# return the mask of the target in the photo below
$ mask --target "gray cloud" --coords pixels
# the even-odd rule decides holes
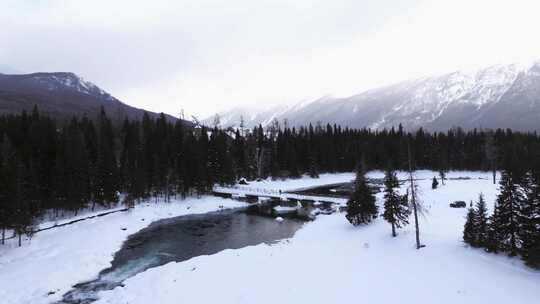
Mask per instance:
[[[157,0],[153,1],[118,0],[72,1],[64,0],[34,1],[0,0],[5,10],[0,11],[0,63],[25,71],[74,71],[132,104],[154,110],[176,113],[180,106],[204,115],[234,104],[283,102],[323,93],[348,92],[403,77],[445,68],[459,61],[446,56],[444,65],[426,55],[448,50],[448,54],[455,54],[457,50],[436,34],[452,35],[444,16],[452,13],[448,2],[440,1],[447,6],[439,10],[437,4],[423,12],[425,4],[434,2],[422,0],[350,0],[334,1],[312,0],[247,0],[225,1],[212,0],[180,1]],[[459,24],[469,19],[455,16],[455,29],[467,43],[467,30]],[[473,54],[463,62],[478,62],[479,54]],[[481,5],[471,7],[467,1],[461,1],[469,10],[482,9]],[[499,14],[506,14],[507,10],[501,8]],[[476,22],[471,14],[469,23]],[[431,20],[426,12],[434,14]],[[462,14],[457,8],[454,13]]]

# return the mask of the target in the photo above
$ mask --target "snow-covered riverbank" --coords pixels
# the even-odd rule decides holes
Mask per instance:
[[[99,271],[109,266],[114,254],[121,246],[127,236],[147,226],[154,221],[165,218],[189,214],[203,213],[219,210],[221,205],[225,208],[240,207],[246,205],[240,202],[213,197],[203,197],[199,199],[193,198],[165,203],[147,203],[138,205],[132,210],[92,219],[56,229],[39,232],[31,241],[20,248],[10,248],[0,251],[0,304],[49,303],[60,300],[62,295],[71,289],[74,284],[95,278]]]
[[[226,250],[214,255],[197,257],[181,263],[170,263],[139,274],[125,281],[125,286],[101,294],[101,298],[97,303],[337,303],[345,302],[380,303],[538,303],[538,287],[540,283],[540,273],[526,268],[519,259],[485,253],[480,250],[468,248],[460,241],[466,210],[449,208],[448,203],[454,200],[476,200],[479,192],[483,192],[488,202],[492,204],[497,191],[489,173],[475,173],[457,172],[449,174],[449,178],[468,177],[472,179],[449,180],[446,185],[431,191],[432,172],[418,172],[417,177],[426,179],[419,182],[423,201],[429,213],[421,220],[422,240],[427,246],[419,251],[414,248],[414,233],[412,225],[400,231],[397,238],[390,237],[390,226],[380,218],[370,226],[353,228],[345,219],[343,213],[323,216],[308,224],[291,239],[272,246],[261,245],[235,250]],[[369,175],[376,177],[382,173],[376,172]]]

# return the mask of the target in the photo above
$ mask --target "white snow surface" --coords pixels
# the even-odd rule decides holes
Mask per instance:
[[[113,214],[76,223],[71,225],[37,233],[29,243],[25,243],[22,248],[0,248],[0,304],[50,303],[60,300],[62,295],[71,289],[72,285],[95,278],[100,271],[110,266],[114,254],[121,246],[128,236],[147,226],[153,221],[165,218],[189,214],[203,213],[219,210],[221,205],[227,208],[244,206],[246,204],[238,201],[213,197],[203,197],[199,199],[192,198],[164,203],[146,203],[138,205],[133,210]],[[48,292],[56,292],[52,295],[46,296]]]
[[[180,263],[172,262],[135,275],[124,282],[125,286],[100,293],[96,304],[111,303],[259,303],[342,303],[351,301],[374,304],[379,303],[449,304],[462,303],[538,303],[538,287],[540,283],[540,272],[529,269],[517,258],[491,254],[465,246],[461,238],[466,210],[449,208],[448,204],[454,200],[475,201],[479,193],[484,193],[488,205],[492,206],[499,186],[492,184],[490,172],[449,172],[446,184],[435,190],[431,190],[431,178],[438,173],[420,170],[416,174],[421,199],[427,212],[420,220],[422,242],[428,246],[416,251],[414,244],[414,228],[412,224],[398,231],[398,237],[391,238],[389,225],[381,217],[368,226],[354,227],[348,223],[343,214],[321,215],[298,231],[293,238],[272,245],[262,244],[234,250],[225,250],[213,255],[196,257]],[[245,205],[236,201],[212,197],[204,197],[167,204],[143,204],[132,210],[82,222],[73,225],[38,233],[32,241],[21,248],[11,248],[0,252],[0,303],[50,303],[58,300],[73,284],[95,278],[99,271],[109,266],[114,253],[128,236],[158,219],[186,214],[216,211],[220,206],[235,207]],[[289,190],[352,180],[355,174],[322,174],[320,179],[303,178],[289,181],[261,181],[249,185],[271,189]],[[369,172],[370,177],[383,177],[383,172]],[[377,198],[382,212],[382,193]],[[406,173],[399,172],[399,179],[406,179]],[[47,296],[48,291],[56,291],[54,295]]]
[[[484,192],[487,202],[492,205],[498,189],[491,181],[490,173],[450,172],[449,178],[470,177],[470,180],[449,180],[439,189],[431,190],[431,179],[435,173],[424,171],[418,173],[420,191],[427,213],[420,221],[422,243],[428,246],[420,250],[415,250],[413,224],[400,230],[397,238],[391,238],[389,226],[381,217],[369,226],[352,227],[341,213],[320,217],[297,232],[293,238],[271,246],[264,244],[233,250],[226,250],[212,256],[201,256],[179,263],[173,262],[141,273],[125,281],[125,286],[101,293],[97,303],[259,303],[347,303],[352,301],[362,303],[453,303],[538,303],[538,287],[540,283],[540,272],[527,269],[519,259],[486,253],[479,249],[468,248],[460,241],[466,210],[448,208],[448,203],[455,200],[476,200],[479,192]],[[382,194],[378,194],[378,201],[381,205]],[[381,172],[374,172],[371,176],[380,176]]]

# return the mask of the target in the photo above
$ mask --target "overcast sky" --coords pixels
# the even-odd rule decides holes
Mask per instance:
[[[140,1],[132,0],[0,0],[0,65],[7,69],[29,72],[38,71],[72,71],[95,83],[130,105],[177,115],[182,108],[188,113],[203,117],[240,105],[265,106],[281,103],[291,103],[324,95],[347,96],[375,87],[407,79],[500,63],[520,62],[540,59],[540,0],[517,0],[509,1],[487,0],[247,0]]]

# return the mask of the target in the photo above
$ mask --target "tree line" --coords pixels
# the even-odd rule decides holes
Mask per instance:
[[[232,184],[242,177],[247,179],[296,177],[306,174],[316,177],[321,172],[349,172],[354,170],[361,157],[369,168],[407,168],[409,157],[408,146],[416,168],[434,169],[443,172],[453,169],[470,170],[494,170],[500,168],[507,146],[516,147],[521,155],[528,156],[540,142],[536,133],[515,133],[509,130],[484,131],[478,130],[464,131],[458,128],[442,133],[430,133],[422,130],[407,132],[401,126],[387,130],[353,129],[332,125],[313,125],[297,128],[281,125],[276,121],[266,128],[259,126],[252,129],[221,129],[217,127],[194,126],[181,121],[171,122],[163,115],[155,119],[145,114],[140,121],[112,121],[102,109],[98,117],[74,117],[69,121],[57,121],[35,109],[29,113],[0,116],[0,227],[3,241],[5,229],[12,229],[20,236],[35,231],[34,223],[38,217],[47,212],[71,211],[75,214],[85,208],[92,208],[98,205],[106,207],[121,201],[127,205],[152,198],[168,201],[173,196],[199,195],[210,192],[215,184]]]
[[[497,197],[493,212],[489,216],[487,206],[481,193],[475,205],[469,208],[463,234],[464,241],[471,246],[483,248],[487,251],[495,253],[500,252],[513,256],[520,255],[526,264],[535,268],[540,268],[540,150],[534,151],[536,157],[524,160],[516,147],[509,147],[510,151],[506,155],[500,183],[500,192]]]

